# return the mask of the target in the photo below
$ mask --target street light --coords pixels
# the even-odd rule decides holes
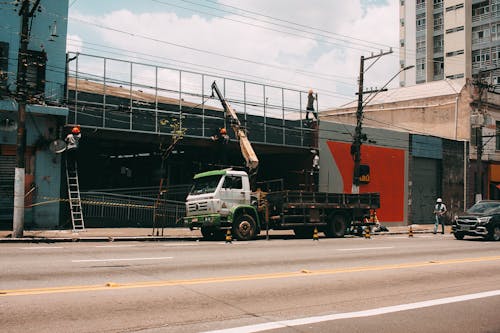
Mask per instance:
[[[363,139],[366,139],[366,135],[362,134],[362,130],[363,110],[366,105],[377,95],[387,87],[392,80],[398,76],[402,72],[410,69],[416,66],[413,65],[407,66],[400,69],[383,87],[379,89],[364,102],[363,103],[362,97],[363,93],[362,80],[363,65],[364,57],[361,57],[361,61],[360,86],[358,97],[357,122],[354,139],[351,148],[351,153],[354,159],[354,171],[352,189],[351,193],[355,194],[359,193],[360,176],[361,148],[362,143]]]

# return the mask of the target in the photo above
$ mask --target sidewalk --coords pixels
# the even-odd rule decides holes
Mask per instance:
[[[192,231],[187,228],[165,228],[162,233],[161,228],[153,235],[153,228],[88,228],[83,231],[74,232],[71,230],[25,230],[23,238],[11,238],[12,231],[6,230],[0,230],[0,243],[19,242],[68,242],[91,241],[105,241],[109,242],[118,241],[155,241],[178,240],[186,240],[201,239],[201,234],[199,230]],[[389,232],[373,232],[372,236],[385,235],[404,234],[408,236],[409,226],[388,226]],[[413,234],[432,233],[434,225],[430,224],[427,225],[412,225]],[[292,230],[269,230],[270,237],[292,237],[294,234]],[[447,226],[445,230],[446,235],[450,233],[451,227]],[[265,237],[266,233],[264,229],[260,235]]]

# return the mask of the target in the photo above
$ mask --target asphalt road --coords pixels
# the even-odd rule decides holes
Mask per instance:
[[[500,243],[471,239],[457,242],[451,235],[436,235],[396,236],[378,236],[371,239],[356,238],[311,240],[279,239],[232,243],[195,241],[98,243],[0,244],[0,331],[5,332],[200,332],[219,330],[226,332],[312,332],[500,332]]]

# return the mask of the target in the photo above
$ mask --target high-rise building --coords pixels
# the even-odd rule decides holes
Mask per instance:
[[[500,61],[500,0],[400,0],[400,63],[401,67],[415,65],[416,71],[403,71],[400,75],[400,86],[408,86],[421,83],[445,79],[466,78],[476,77],[481,72],[481,76],[493,84],[500,84],[500,71],[497,66]]]

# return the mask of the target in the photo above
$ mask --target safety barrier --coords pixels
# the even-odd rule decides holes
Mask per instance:
[[[98,192],[81,192],[83,214],[87,220],[90,219],[95,223],[99,222],[103,225],[122,225],[147,227],[152,226],[156,214],[156,224],[165,227],[173,227],[180,226],[182,219],[185,215],[185,202],[166,200],[157,200],[153,198],[139,197],[135,196]]]

